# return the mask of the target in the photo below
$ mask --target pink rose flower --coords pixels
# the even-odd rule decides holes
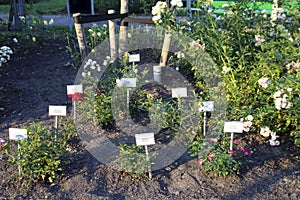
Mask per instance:
[[[6,141],[4,139],[0,138],[0,152],[2,149],[2,143],[5,143]]]
[[[234,144],[239,144],[240,142],[240,140],[235,138],[233,141]]]
[[[232,154],[233,156],[237,156],[237,153],[233,150],[228,150],[227,152],[228,154]]]
[[[204,161],[203,160],[203,159],[198,159],[198,162],[201,167]]]
[[[215,154],[214,152],[210,152],[208,155],[208,160],[212,162]]]

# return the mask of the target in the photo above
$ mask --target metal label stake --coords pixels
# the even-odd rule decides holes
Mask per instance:
[[[10,128],[9,129],[9,139],[12,140],[17,140],[18,156],[18,161],[20,161],[20,144],[19,140],[23,140],[27,139],[27,129]],[[21,173],[21,168],[19,162],[18,164],[18,170],[20,176]]]
[[[139,134],[135,134],[136,144],[138,146],[145,146],[145,150],[146,156],[147,161],[150,161],[148,149],[148,147],[146,146],[150,145],[154,145],[155,144],[154,133],[143,133]],[[150,180],[152,177],[151,166],[151,162],[148,167],[148,172]]]
[[[211,112],[214,111],[214,102],[212,101],[205,101],[201,103],[199,109],[199,111],[203,112],[203,118],[204,122],[203,127],[203,136],[207,135],[206,134],[207,118],[207,112]]]
[[[50,104],[49,109],[49,116],[55,116],[55,138],[56,140],[56,136],[58,131],[58,116],[66,116],[66,112],[67,108],[66,106],[51,106]]]
[[[233,145],[234,133],[243,133],[244,125],[243,127],[243,122],[239,121],[228,121],[230,122],[225,122],[224,127],[224,132],[227,133],[231,133],[230,150],[233,150]]]

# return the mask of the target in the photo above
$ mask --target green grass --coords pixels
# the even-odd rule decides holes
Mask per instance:
[[[255,4],[258,8],[260,10],[272,10],[272,3],[260,2],[256,2],[254,5],[254,3],[251,2],[246,5],[250,8],[253,8]],[[214,3],[213,3],[215,8],[222,8],[222,5],[225,4],[234,4],[234,1],[214,1]],[[293,0],[295,1],[292,1],[288,4],[292,7],[296,7],[297,5],[297,1]],[[299,2],[298,5],[299,7]]]
[[[66,1],[64,0],[42,0],[38,3],[36,3],[32,6],[34,7],[32,9],[29,4],[26,4],[26,14],[54,14],[59,13],[66,8]],[[10,6],[8,5],[0,5],[0,13],[8,13],[10,9]]]

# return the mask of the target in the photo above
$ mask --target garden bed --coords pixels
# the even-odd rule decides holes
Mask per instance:
[[[0,152],[0,199],[7,199],[202,199],[214,198],[221,199],[300,199],[300,158],[299,152],[294,145],[292,140],[281,141],[282,145],[274,147],[270,146],[268,140],[258,134],[243,134],[240,139],[244,141],[253,153],[242,159],[242,166],[239,174],[232,174],[226,177],[216,177],[211,173],[205,173],[195,158],[186,153],[171,165],[154,172],[151,180],[145,177],[134,179],[129,175],[118,171],[97,161],[84,147],[80,139],[76,136],[70,141],[71,157],[63,166],[63,170],[52,184],[38,182],[29,187],[21,184],[14,176],[17,171],[16,167],[7,164],[7,156]],[[66,85],[73,83],[78,69],[71,64],[65,49],[66,42],[47,40],[31,47],[24,44],[10,44],[11,48],[16,49],[12,59],[0,73],[0,91],[4,96],[2,104],[5,110],[1,113],[0,130],[0,137],[8,140],[8,127],[19,127],[34,121],[40,121],[48,127],[54,126],[54,119],[48,116],[48,105],[54,104],[67,105],[70,113],[71,105],[71,100],[66,97]],[[71,115],[66,118],[71,121]]]

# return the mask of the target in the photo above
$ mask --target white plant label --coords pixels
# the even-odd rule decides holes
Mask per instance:
[[[172,98],[187,97],[187,88],[172,88]]]
[[[121,78],[120,82],[121,80],[121,85],[123,85],[127,87],[136,87],[136,78]]]
[[[140,62],[140,54],[131,54],[133,55],[129,55],[129,62]]]
[[[83,86],[81,85],[67,85],[67,95],[73,95],[75,93],[83,93]]]
[[[224,127],[224,132],[231,133],[243,133],[244,125],[243,127],[243,122],[239,121],[232,121],[228,122],[225,122]]]
[[[199,111],[206,112],[212,112],[214,109],[214,101],[205,101],[201,103],[199,109]]]
[[[27,129],[11,128],[9,128],[9,139],[12,140],[18,140],[27,139]]]
[[[136,144],[138,146],[142,146],[153,145],[155,144],[154,133],[143,133],[139,134],[135,134]]]
[[[49,106],[49,116],[66,116],[67,108],[67,106]]]

